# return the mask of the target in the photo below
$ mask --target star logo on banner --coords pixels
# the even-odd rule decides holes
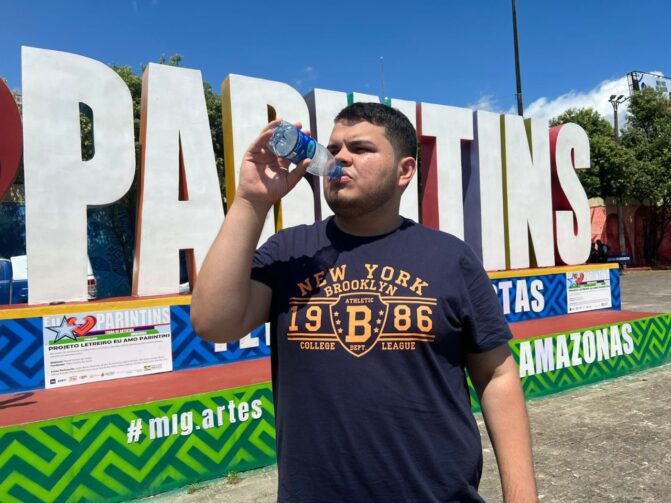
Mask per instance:
[[[64,315],[60,324],[60,325],[52,327],[45,327],[48,329],[56,333],[56,338],[55,336],[53,343],[63,339],[71,339],[76,342],[77,338],[73,331],[77,328],[75,325],[69,325]]]

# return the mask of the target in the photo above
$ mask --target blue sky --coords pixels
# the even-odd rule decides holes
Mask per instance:
[[[11,88],[20,88],[20,46],[25,45],[75,53],[107,63],[130,65],[138,72],[140,64],[177,53],[184,56],[183,66],[200,69],[217,90],[229,72],[289,83],[303,93],[315,88],[382,95],[380,56],[384,58],[384,95],[397,98],[504,112],[515,110],[515,83],[511,9],[511,0],[448,0],[382,1],[292,2],[266,1],[86,0],[37,1],[3,0],[0,4],[0,76],[7,79]],[[517,0],[524,102],[527,116],[552,117],[570,106],[594,106],[605,115],[613,113],[607,96],[627,91],[625,74],[633,70],[656,71],[671,75],[668,65],[669,36],[665,28],[671,16],[671,2],[660,0],[634,2],[595,0]]]

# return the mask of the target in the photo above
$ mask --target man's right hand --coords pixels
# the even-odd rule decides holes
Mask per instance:
[[[304,175],[311,160],[302,161],[293,170],[289,171],[290,161],[279,157],[268,147],[267,143],[272,134],[272,129],[283,120],[278,119],[269,123],[262,132],[249,147],[243,157],[235,199],[241,198],[250,203],[255,207],[267,211],[294,187]],[[296,127],[301,128],[301,123],[295,123]]]
[[[309,160],[304,161],[289,172],[289,160],[278,158],[267,145],[273,127],[280,123],[279,119],[270,123],[244,153],[237,192],[224,220],[221,230],[214,241],[199,273],[192,296],[191,313],[192,325],[200,337],[213,342],[229,342],[244,336],[248,332],[269,319],[272,291],[267,285],[250,279],[250,271],[254,254],[268,211],[301,180],[309,164]]]

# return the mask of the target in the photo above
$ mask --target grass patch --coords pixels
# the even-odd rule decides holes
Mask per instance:
[[[239,474],[235,472],[232,472],[227,475],[225,480],[227,484],[231,485],[235,485],[241,482],[242,478]]]
[[[188,489],[187,490],[187,494],[191,495],[205,488],[196,483],[193,484],[189,485]]]

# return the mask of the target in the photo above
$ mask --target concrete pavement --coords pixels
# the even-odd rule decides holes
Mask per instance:
[[[532,430],[539,497],[541,501],[563,503],[585,501],[596,503],[615,502],[671,502],[671,383],[671,363],[661,367],[527,402]],[[277,471],[273,466],[265,469],[192,485],[186,488],[145,499],[163,503],[204,502],[239,503],[268,503],[276,500]],[[638,311],[671,312],[671,271],[624,271],[621,283],[623,309]],[[501,492],[496,464],[481,415],[477,416],[483,440],[484,469],[479,493],[489,502],[501,502]]]

